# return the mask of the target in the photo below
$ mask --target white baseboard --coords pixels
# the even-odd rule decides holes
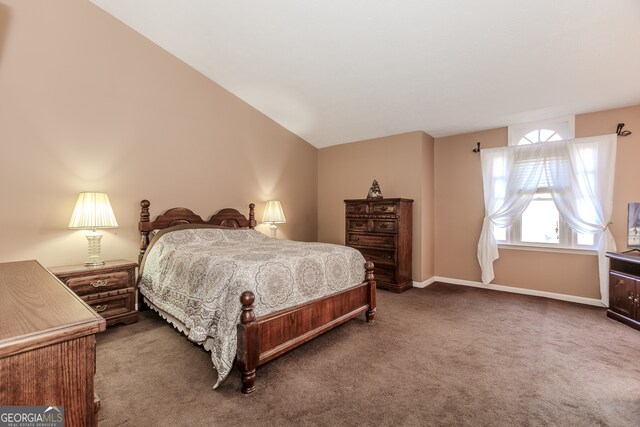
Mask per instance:
[[[589,298],[543,291],[493,284],[485,285],[481,282],[435,276],[423,282],[414,282],[414,287],[421,288],[426,287],[435,282],[441,282],[458,285],[474,287],[499,291],[549,298],[559,300],[600,307],[606,306],[598,299]]]
[[[417,288],[425,288],[430,285],[436,281],[436,277],[435,276],[422,282],[419,282],[413,281],[413,286]]]

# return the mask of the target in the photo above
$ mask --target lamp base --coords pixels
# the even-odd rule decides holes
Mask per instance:
[[[103,235],[94,231],[87,234],[86,237],[88,241],[88,257],[84,264],[86,266],[91,267],[95,267],[104,265],[105,263],[101,256],[100,249],[100,241]]]
[[[276,238],[277,230],[277,225],[273,224],[270,224],[270,230],[271,236],[272,238]]]
[[[98,261],[90,261],[88,260],[84,262],[84,265],[88,267],[97,267],[105,265],[105,261],[104,260]]]

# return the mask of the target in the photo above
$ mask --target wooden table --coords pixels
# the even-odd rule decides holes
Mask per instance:
[[[91,426],[96,424],[96,414],[99,401],[94,401],[95,349],[95,334],[106,329],[105,320],[96,313],[76,295],[36,261],[0,263],[0,404],[7,406],[64,406],[65,426]]]

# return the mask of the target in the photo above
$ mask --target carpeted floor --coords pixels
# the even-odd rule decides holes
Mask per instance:
[[[413,289],[400,295],[378,290],[378,312],[375,325],[368,325],[361,319],[354,320],[257,369],[257,391],[248,397],[239,393],[239,374],[235,369],[218,390],[211,390],[216,378],[208,353],[192,343],[152,312],[145,312],[137,324],[113,327],[98,337],[96,391],[103,404],[98,416],[102,426],[297,425],[437,425],[534,426],[541,425],[586,426],[595,425],[640,426],[640,332],[605,317],[605,310],[565,302],[445,284],[435,284],[425,289]]]

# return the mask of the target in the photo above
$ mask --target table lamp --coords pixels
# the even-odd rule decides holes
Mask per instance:
[[[101,257],[100,250],[100,240],[103,236],[95,230],[99,228],[117,228],[118,225],[106,193],[90,192],[81,192],[78,197],[77,202],[68,227],[70,229],[87,229],[92,230],[86,236],[88,243],[88,258],[84,265],[87,266],[100,266],[105,264]]]
[[[271,237],[276,237],[277,228],[277,224],[287,223],[283,212],[282,207],[279,201],[268,201],[265,210],[263,219],[263,223],[269,224],[271,231]]]

